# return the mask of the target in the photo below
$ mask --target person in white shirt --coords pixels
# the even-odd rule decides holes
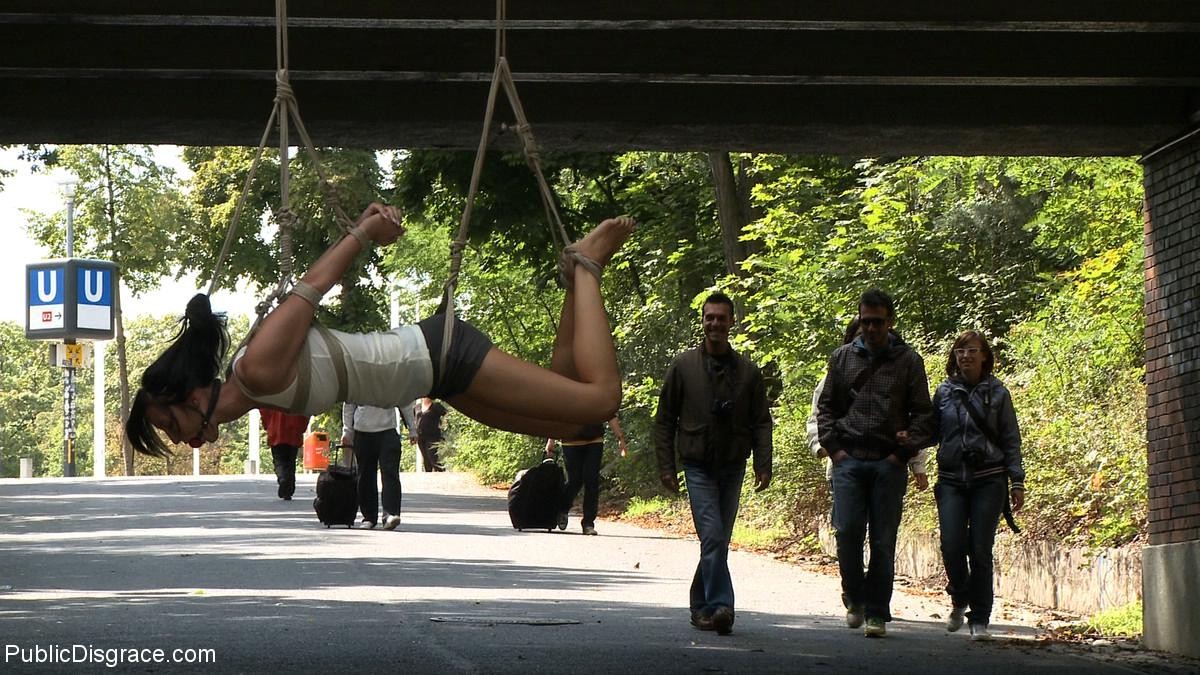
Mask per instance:
[[[377,484],[377,474],[382,483],[383,530],[394,530],[400,523],[402,489],[399,476],[400,457],[402,444],[398,429],[398,411],[407,427],[409,421],[397,407],[384,408],[347,402],[343,404],[343,426],[342,445],[352,448],[359,467],[358,480],[358,494],[359,506],[363,519],[359,527],[365,529],[374,529],[379,523],[380,494]]]

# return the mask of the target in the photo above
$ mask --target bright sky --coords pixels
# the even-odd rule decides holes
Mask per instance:
[[[19,160],[15,150],[0,151],[0,168],[17,171],[15,175],[5,180],[0,195],[0,251],[5,251],[8,263],[0,265],[0,319],[26,326],[25,268],[28,264],[50,259],[49,252],[34,241],[27,233],[28,218],[22,209],[45,213],[65,211],[65,203],[61,181],[68,176],[64,172],[31,173],[26,162]],[[123,297],[123,305],[128,315],[180,315],[193,294],[202,288],[194,277],[176,281],[169,276],[164,278],[160,287],[140,297]],[[235,315],[252,315],[256,298],[247,292],[235,293],[220,291],[212,299],[213,309]],[[160,162],[171,165],[181,178],[188,176],[186,168],[179,160],[179,148],[171,146],[160,146],[156,151]]]

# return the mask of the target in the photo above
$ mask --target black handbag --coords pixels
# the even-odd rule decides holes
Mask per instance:
[[[967,395],[962,395],[962,399],[968,414],[979,430],[983,433],[987,440],[998,448],[1003,447],[997,434],[992,428],[982,413],[974,404]],[[1015,533],[1020,533],[1020,529],[1016,523],[1011,507],[1011,496],[1008,487],[1008,479],[1006,473],[1005,502],[1002,514],[1007,526]]]

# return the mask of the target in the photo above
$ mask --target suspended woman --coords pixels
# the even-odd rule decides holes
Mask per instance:
[[[213,313],[207,295],[197,294],[189,303],[177,338],[143,374],[125,429],[132,446],[141,453],[162,457],[172,452],[159,432],[175,443],[187,442],[195,447],[218,438],[218,426],[261,406],[311,416],[343,400],[382,407],[403,405],[424,396],[445,400],[471,418],[498,429],[542,437],[569,437],[584,425],[611,419],[620,404],[621,394],[615,351],[600,289],[600,272],[630,235],[635,222],[627,217],[607,219],[565,251],[559,265],[567,289],[549,370],[518,359],[496,348],[483,333],[457,318],[444,373],[438,370],[446,317],[439,315],[385,332],[358,334],[330,330],[313,323],[315,308],[325,293],[345,275],[355,257],[372,244],[389,245],[405,233],[396,208],[373,203],[362,213],[352,231],[327,249],[236,355],[227,382],[218,379],[230,343],[223,315]]]

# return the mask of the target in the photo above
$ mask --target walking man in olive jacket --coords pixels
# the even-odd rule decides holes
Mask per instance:
[[[661,482],[668,491],[678,494],[676,451],[682,462],[695,528],[701,544],[701,555],[690,591],[691,624],[701,630],[716,630],[720,635],[730,634],[734,620],[734,591],[727,563],[728,549],[739,505],[747,458],[752,455],[756,491],[767,489],[772,477],[772,423],[762,374],[755,364],[732,349],[727,339],[734,322],[734,305],[728,296],[719,292],[711,294],[702,305],[703,342],[700,346],[677,355],[668,368],[654,421],[654,440]]]

